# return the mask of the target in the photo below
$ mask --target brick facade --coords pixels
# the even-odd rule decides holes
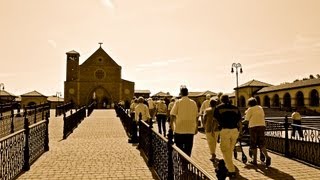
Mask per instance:
[[[134,92],[134,82],[129,81],[121,79],[121,67],[100,47],[97,51],[92,54],[86,61],[79,65],[79,59],[80,55],[78,52],[74,51],[67,52],[67,61],[66,80],[64,83],[64,94],[65,102],[73,101],[76,105],[80,106],[87,105],[96,100],[98,108],[107,108],[111,107],[113,103],[117,103],[121,100],[125,100],[132,99]]]

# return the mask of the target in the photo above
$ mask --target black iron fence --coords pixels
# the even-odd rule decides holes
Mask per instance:
[[[96,104],[97,103],[93,102],[89,105],[88,104],[87,110],[88,108],[87,117],[89,117],[95,108]]]
[[[285,117],[285,118],[277,117],[279,118],[266,118],[266,123],[267,125],[265,137],[266,139],[267,148],[273,151],[283,154],[287,157],[298,159],[317,166],[320,167],[320,129],[312,127],[305,125],[298,125],[290,123],[289,118]],[[297,129],[301,129],[302,133],[302,137],[292,134],[293,128]],[[313,119],[317,119],[314,116]],[[317,118],[320,120],[320,117]]]
[[[42,104],[34,106],[25,106],[22,112],[18,111],[17,113],[14,113],[14,109],[11,109],[9,114],[8,112],[7,115],[2,116],[0,120],[0,138],[4,137],[8,135],[24,128],[24,121],[25,115],[28,120],[29,125],[31,125],[41,121],[45,119],[45,115],[47,112],[50,116],[49,109],[49,105],[47,102],[46,104]]]
[[[13,132],[5,136],[0,138],[0,180],[8,180],[16,178],[21,172],[26,171],[30,169],[30,165],[45,152],[49,150],[48,123],[49,125],[49,108],[48,104],[46,104],[41,106],[37,106],[38,110],[31,110],[26,108],[23,113],[23,115],[19,114],[14,114],[10,115],[11,121],[10,127]],[[42,117],[42,120],[37,120],[41,118],[33,118],[36,117]]]
[[[116,105],[115,108],[117,116],[119,117],[129,138],[128,142],[131,143],[136,143],[138,142],[137,131],[137,123],[138,122],[134,121],[134,116],[135,114],[131,112],[127,111],[121,106]],[[129,114],[131,115],[128,115]]]
[[[81,122],[86,116],[86,108],[87,107],[83,106],[74,113],[69,115],[70,116],[66,116],[65,112],[64,114],[63,121],[64,121],[63,130],[63,139],[66,139]]]
[[[116,111],[117,115],[121,120],[130,139],[136,134],[138,133],[137,139],[139,143],[139,148],[143,153],[147,161],[149,166],[153,168],[160,180],[161,179],[177,179],[175,180],[184,179],[188,179],[192,180],[215,179],[210,175],[198,165],[187,155],[183,152],[176,146],[173,143],[173,135],[172,130],[169,130],[168,139],[165,138],[153,129],[151,120],[149,125],[143,121],[139,121],[138,125],[138,131],[134,132],[134,126],[137,127],[137,125],[133,118],[129,117],[128,113],[122,107],[116,106]]]
[[[74,103],[72,102],[70,102],[65,104],[59,105],[56,107],[55,115],[56,117],[66,113],[67,112],[75,108],[74,105]]]

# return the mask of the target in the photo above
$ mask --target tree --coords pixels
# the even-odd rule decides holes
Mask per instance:
[[[317,74],[316,76],[319,80],[320,78],[320,74]]]
[[[311,73],[309,76],[310,79],[314,79],[315,78]]]

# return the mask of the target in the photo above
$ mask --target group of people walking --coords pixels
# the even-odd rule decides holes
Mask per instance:
[[[158,124],[159,133],[166,136],[166,122],[169,121],[169,127],[174,131],[174,143],[184,152],[188,155],[191,156],[194,138],[194,135],[198,133],[198,119],[200,115],[205,132],[209,148],[211,155],[210,160],[216,163],[216,150],[218,139],[220,139],[220,146],[226,168],[227,168],[229,177],[236,177],[236,171],[232,159],[233,151],[238,139],[242,134],[242,117],[239,108],[231,104],[228,95],[222,95],[218,100],[207,95],[206,100],[203,102],[199,111],[196,102],[188,97],[188,89],[184,86],[180,86],[180,98],[171,100],[170,104],[166,105],[162,99],[155,103],[151,98],[146,101],[141,97],[139,97],[136,104],[131,105],[134,112],[135,110],[135,120],[139,119],[138,114],[142,113],[142,120],[147,121],[151,120],[155,116]],[[249,121],[250,145],[253,155],[251,163],[256,166],[257,162],[257,148],[260,148],[266,159],[266,165],[271,166],[271,159],[268,155],[265,145],[264,134],[266,124],[265,123],[263,108],[257,104],[256,98],[250,98],[248,101],[248,108],[245,113],[245,121]]]

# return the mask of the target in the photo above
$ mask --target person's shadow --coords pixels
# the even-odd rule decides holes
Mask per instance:
[[[239,172],[239,170],[235,165],[236,170],[236,174],[237,174],[235,179],[240,180],[249,180],[249,179],[242,176],[241,175]],[[212,163],[215,169],[215,171],[218,167],[219,162],[218,161],[220,160],[216,159],[217,160],[212,162]],[[216,174],[217,176],[217,171]]]
[[[254,165],[250,164],[246,164],[244,168],[249,169],[255,169],[257,173],[258,172],[262,174],[267,177],[268,177],[272,179],[279,179],[294,180],[295,178],[289,174],[286,173],[272,167],[267,167],[263,164]]]

